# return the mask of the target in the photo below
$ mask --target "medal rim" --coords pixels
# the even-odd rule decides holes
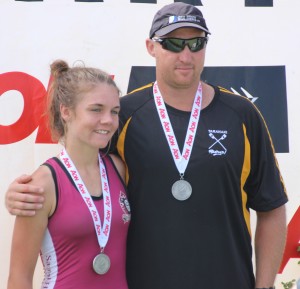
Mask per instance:
[[[110,258],[108,257],[109,256],[103,253],[101,253],[96,256],[95,257],[93,261],[93,268],[96,273],[100,275],[105,275],[103,274],[107,273],[110,268],[111,263],[110,262]],[[97,259],[101,258],[99,259],[105,259],[105,263],[108,265],[105,266],[105,270],[99,270],[97,269],[95,263],[96,265]]]
[[[172,186],[171,190],[172,192],[173,197],[177,200],[181,201],[185,201],[185,200],[189,199],[192,193],[192,189],[191,185],[188,181],[184,180],[177,180]],[[181,198],[178,196],[178,192],[176,195],[176,191],[175,186],[176,184],[180,183],[180,182],[185,184],[186,187],[187,185],[188,190],[189,190],[187,194],[184,195],[187,195],[183,198]]]

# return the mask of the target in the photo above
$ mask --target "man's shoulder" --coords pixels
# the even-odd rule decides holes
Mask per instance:
[[[143,86],[135,89],[122,97],[121,98],[121,103],[134,101],[135,100],[138,98],[147,98],[151,97],[152,93],[153,82]]]
[[[251,111],[254,107],[254,106],[250,99],[243,95],[238,94],[220,86],[219,86],[215,88],[218,92],[220,101],[221,101],[225,104],[231,107],[239,110],[240,109],[244,109],[248,110],[249,108]]]
[[[257,106],[255,105],[251,99],[246,96],[235,93],[221,87],[217,87],[217,89],[219,96],[219,101],[223,104],[221,105],[226,107],[231,111],[237,114],[241,118],[243,122],[247,123],[251,122],[255,122],[257,124],[262,121],[263,117]]]
[[[153,90],[152,92],[153,83],[149,84],[136,89],[133,91],[122,97],[121,98],[121,113],[130,113],[130,114],[135,111],[141,107],[150,100],[153,99]]]

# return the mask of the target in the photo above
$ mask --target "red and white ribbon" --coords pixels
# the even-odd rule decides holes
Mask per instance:
[[[153,86],[154,101],[161,123],[163,129],[172,155],[176,166],[178,170],[181,177],[183,178],[185,171],[189,161],[193,146],[200,117],[202,100],[202,86],[200,81],[195,95],[192,109],[183,148],[182,153],[180,152],[178,144],[171,124],[165,104],[162,96],[160,92],[156,81]]]
[[[104,206],[104,212],[103,227],[101,224],[101,220],[97,209],[92,198],[80,176],[78,171],[65,149],[63,149],[60,154],[60,158],[66,169],[69,173],[73,180],[83,200],[87,206],[89,210],[92,217],[98,241],[101,251],[103,251],[108,241],[111,227],[112,213],[111,197],[110,192],[107,176],[106,170],[103,162],[99,153],[98,157],[99,161],[101,181],[102,187]]]

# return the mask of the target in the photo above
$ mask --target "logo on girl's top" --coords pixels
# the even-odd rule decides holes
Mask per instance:
[[[120,191],[119,199],[119,203],[121,208],[123,211],[122,220],[123,218],[124,223],[126,223],[130,221],[131,217],[130,211],[130,207],[126,194],[124,192]]]

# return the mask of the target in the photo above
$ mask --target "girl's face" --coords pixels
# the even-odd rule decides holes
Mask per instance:
[[[63,107],[61,109],[62,116],[66,122],[67,129],[66,132],[66,144],[72,142],[72,144],[76,142],[85,146],[89,146],[95,148],[105,148],[117,129],[119,124],[119,119],[118,115],[120,110],[120,104],[118,90],[113,86],[106,83],[101,83],[96,85],[93,89],[82,95],[74,110]]]

